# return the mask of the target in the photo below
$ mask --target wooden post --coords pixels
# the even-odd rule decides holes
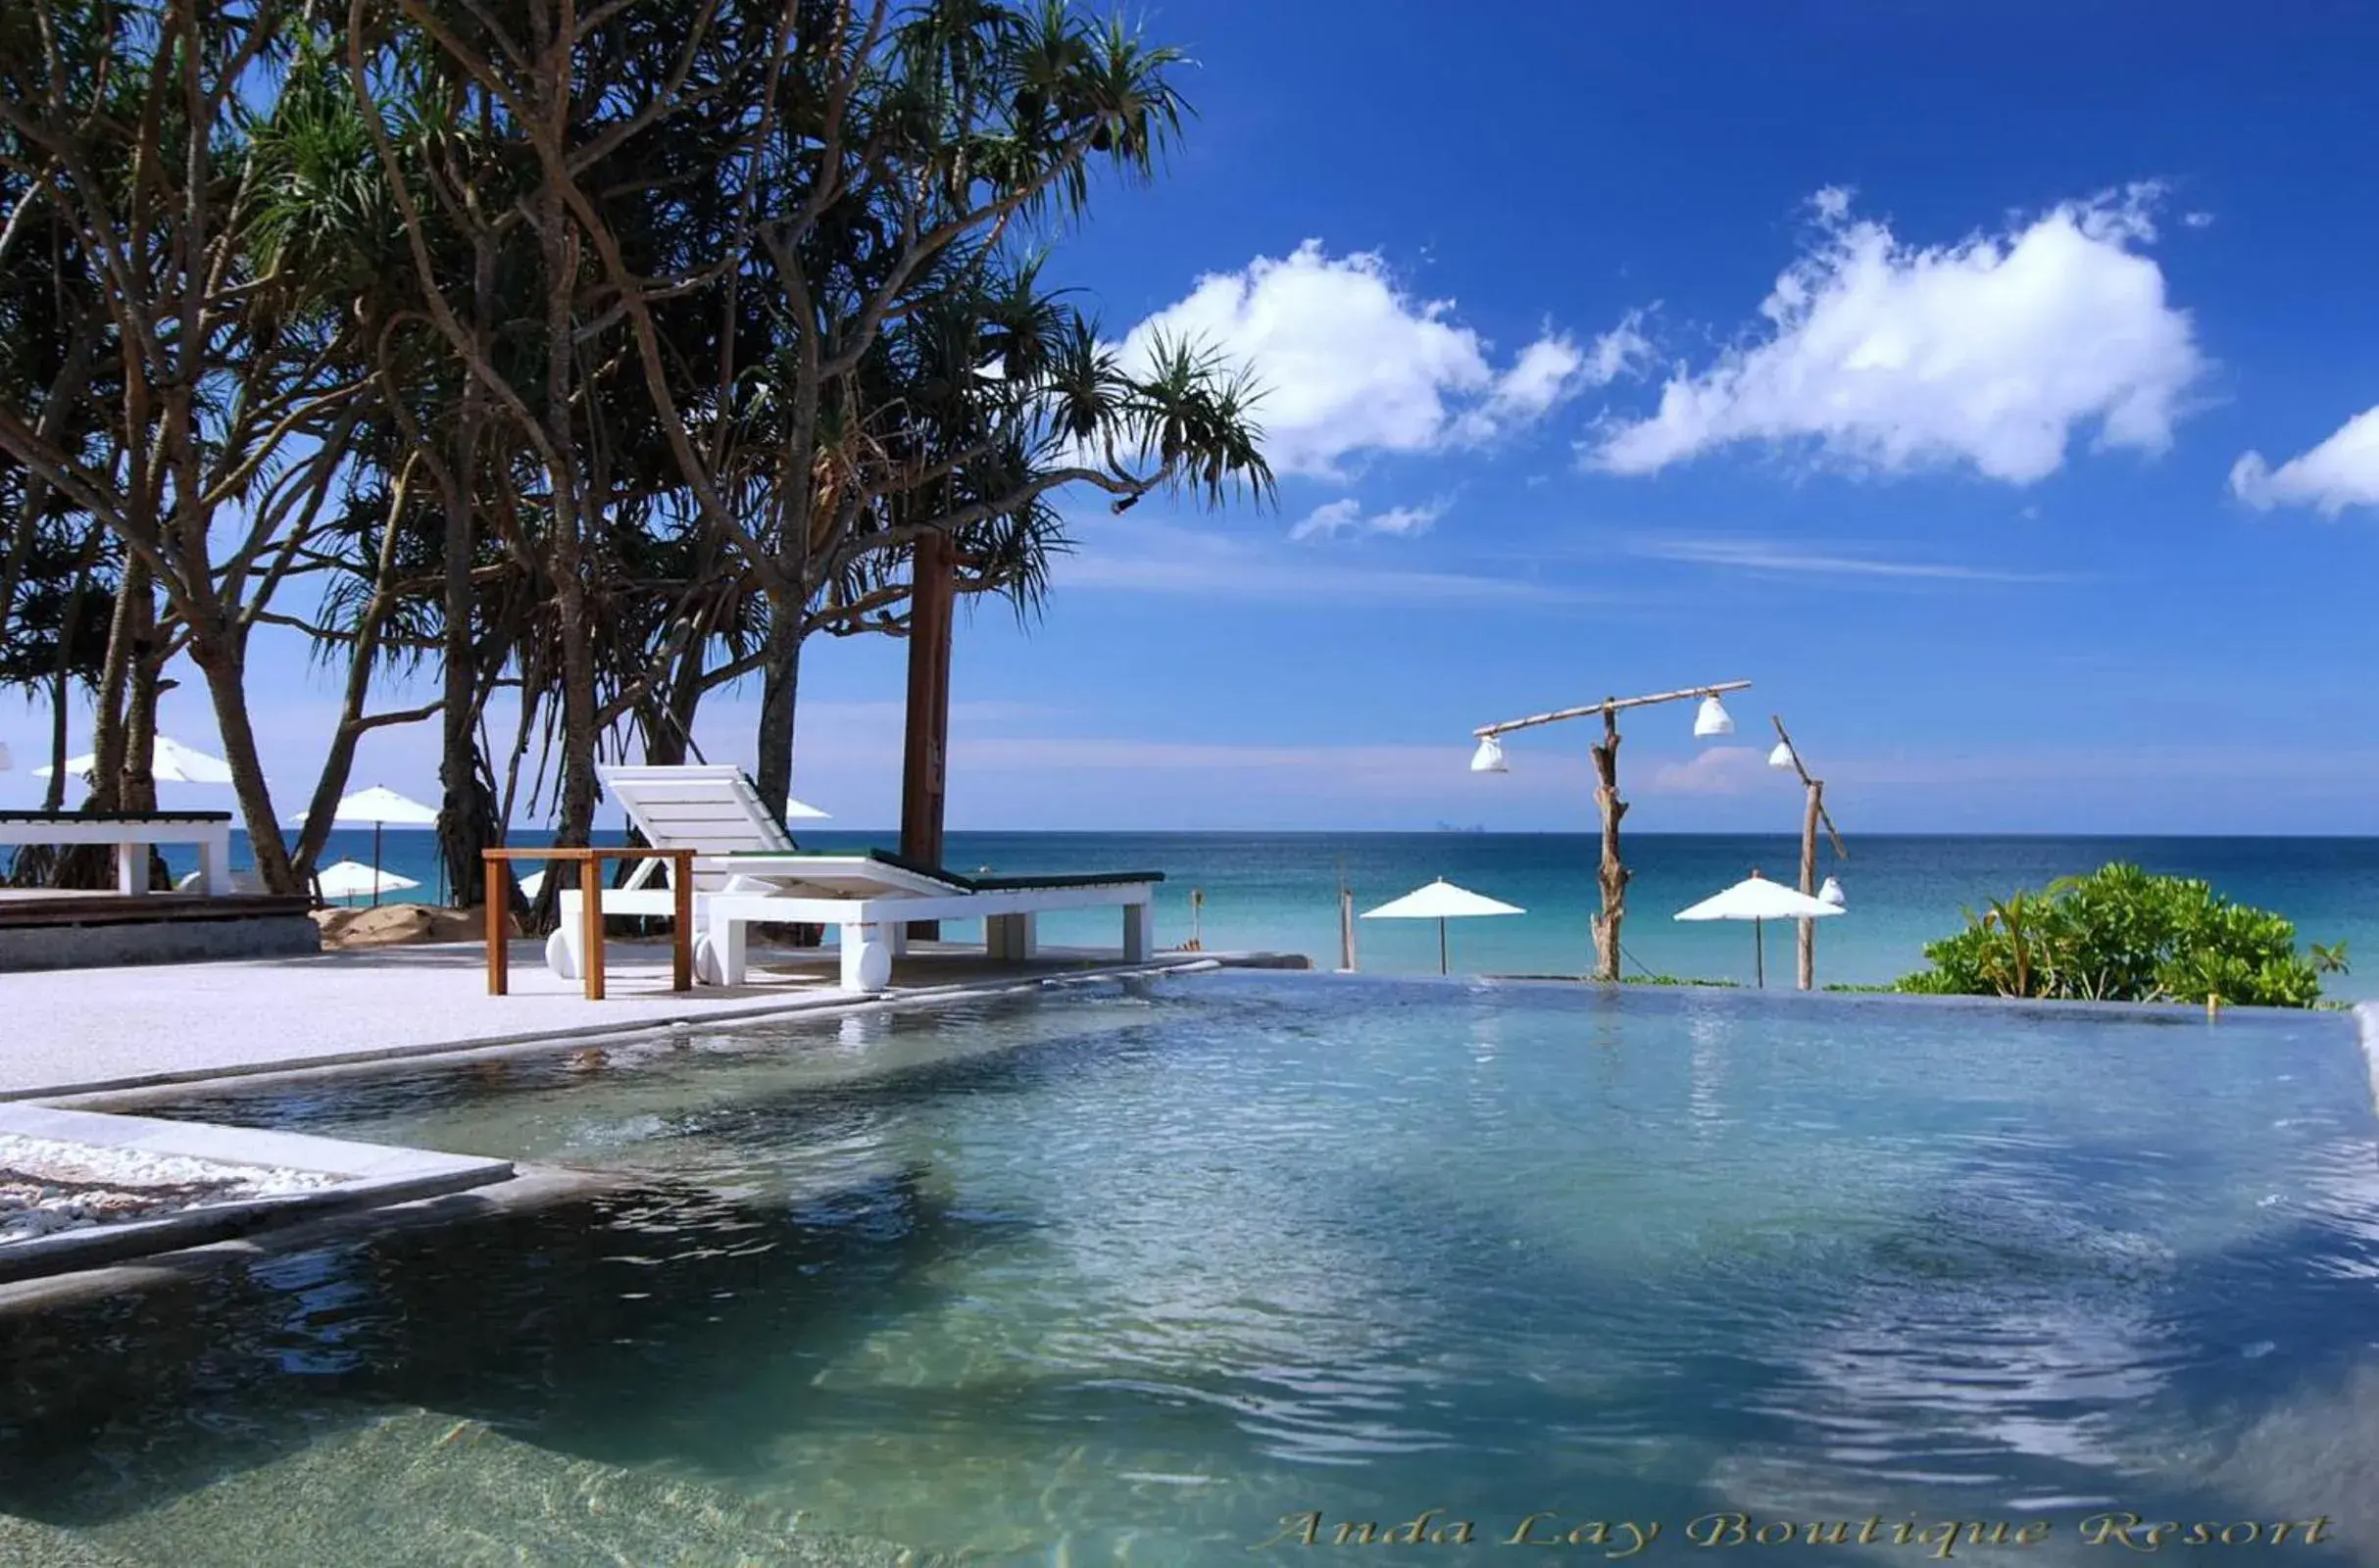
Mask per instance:
[[[670,866],[673,900],[672,969],[672,991],[689,992],[693,987],[693,927],[694,904],[690,855],[679,854]]]
[[[487,947],[488,994],[503,997],[508,992],[510,924],[508,909],[512,879],[507,861],[491,857],[484,861],[483,871],[485,933]]]
[[[954,561],[949,537],[936,531],[919,538],[914,549],[900,849],[905,859],[937,869],[942,863],[951,657],[954,623]],[[910,921],[906,935],[913,940],[939,940],[939,920]]]
[[[604,936],[602,902],[602,861],[591,855],[576,860],[581,898],[584,990],[585,1000],[599,1002],[606,998]]]
[[[1341,972],[1354,972],[1357,968],[1356,935],[1352,889],[1342,884],[1339,891],[1341,951]]]
[[[1598,778],[1596,797],[1602,823],[1600,885],[1602,911],[1591,923],[1597,953],[1594,979],[1614,983],[1620,976],[1620,927],[1624,912],[1625,887],[1631,875],[1620,858],[1618,827],[1627,807],[1617,794],[1616,760],[1619,739],[1614,709],[1606,707],[1603,710],[1605,739],[1591,749]]]
[[[1814,898],[1816,891],[1815,858],[1817,829],[1822,823],[1838,858],[1848,859],[1847,851],[1823,803],[1823,781],[1811,776],[1778,715],[1771,715],[1771,721],[1798,776],[1806,788],[1801,853],[1800,892]],[[1813,919],[1798,919],[1798,985],[1804,991],[1813,989]]]
[[[1822,783],[1811,778],[1806,786],[1806,801],[1801,842],[1800,890],[1806,896],[1815,895],[1816,836],[1821,809]],[[1813,989],[1813,919],[1805,917],[1798,920],[1798,988],[1806,992]]]

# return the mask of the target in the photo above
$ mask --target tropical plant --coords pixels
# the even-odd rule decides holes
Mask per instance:
[[[1964,929],[1924,949],[1932,967],[1898,981],[1894,990],[1915,993],[2133,1002],[2219,1000],[2226,1004],[2305,1006],[2315,1004],[2330,953],[2343,969],[2343,949],[2314,949],[2310,958],[2297,953],[2295,926],[2281,915],[2230,903],[2204,881],[2149,874],[2136,865],[2112,863],[2086,877],[2059,879],[2042,893],[2021,892],[1992,903],[1980,915],[1968,910]]]

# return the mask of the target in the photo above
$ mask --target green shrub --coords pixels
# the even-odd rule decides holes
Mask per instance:
[[[2296,952],[2294,924],[2279,914],[2232,904],[2202,881],[2147,874],[2137,866],[2115,862],[2087,877],[2061,879],[2042,894],[2019,892],[1978,913],[1967,911],[1965,929],[1923,950],[1932,967],[1895,983],[1900,992],[2083,1000],[2201,1002],[2210,996],[2232,1004],[2310,1007],[2321,992],[2316,963]],[[2343,950],[2317,950],[2323,960],[2343,966]]]

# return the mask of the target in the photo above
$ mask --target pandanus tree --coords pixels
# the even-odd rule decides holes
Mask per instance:
[[[247,700],[249,639],[328,499],[363,383],[352,374],[354,318],[321,309],[311,278],[257,250],[254,231],[269,189],[252,122],[274,97],[293,11],[271,0],[216,7],[190,0],[28,0],[6,7],[0,53],[0,156],[77,240],[105,312],[119,402],[111,416],[112,450],[100,461],[0,401],[0,448],[106,527],[125,553],[119,617],[140,639],[153,592],[164,600],[173,641],[202,675],[260,872],[271,887],[296,886],[259,757]],[[103,702],[102,773],[117,751],[143,752],[137,720],[120,742],[107,733]]]
[[[1048,275],[1047,254],[1099,189],[1150,176],[1184,120],[1176,55],[1065,4],[867,0],[26,0],[0,8],[0,578],[11,671],[47,650],[85,679],[92,592],[114,591],[97,686],[103,775],[136,786],[165,662],[185,651],[206,681],[261,871],[277,888],[303,878],[363,736],[433,712],[441,722],[442,846],[459,898],[476,894],[478,849],[502,831],[536,734],[551,732],[562,841],[580,843],[593,818],[596,758],[630,735],[648,758],[683,757],[705,693],[759,677],[759,779],[768,799],[788,791],[801,649],[808,636],[904,632],[928,557],[957,590],[1039,602],[1070,491],[1124,509],[1158,489],[1211,503],[1270,493],[1246,372],[1184,341],[1130,361]],[[248,640],[263,625],[300,628],[343,680],[341,710],[294,849],[283,843],[245,710]],[[389,708],[383,691],[435,662],[430,700]],[[520,695],[510,745],[488,736],[491,697]],[[62,303],[27,311],[45,278]]]

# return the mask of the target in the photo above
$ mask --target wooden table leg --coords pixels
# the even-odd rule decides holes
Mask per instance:
[[[672,867],[674,899],[673,974],[672,990],[687,993],[693,986],[693,893],[689,858],[678,858]]]
[[[505,996],[508,991],[509,953],[508,909],[510,887],[510,875],[507,861],[491,858],[483,862],[488,993],[493,996]]]
[[[604,952],[604,931],[602,907],[602,863],[591,857],[580,861],[583,921],[582,940],[585,953],[585,998],[590,1001],[602,1001],[605,997]]]

